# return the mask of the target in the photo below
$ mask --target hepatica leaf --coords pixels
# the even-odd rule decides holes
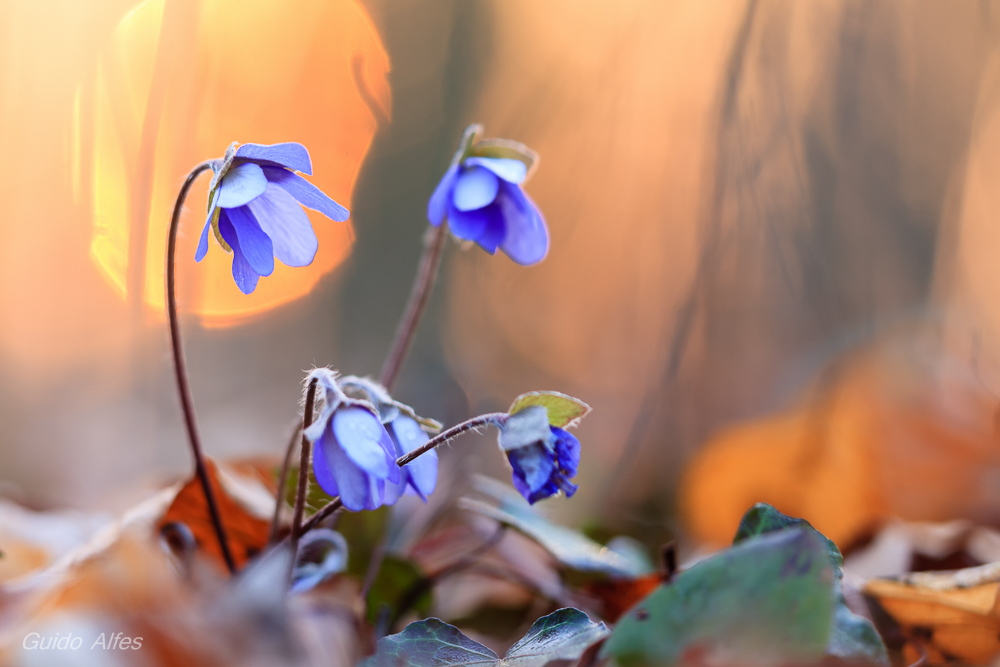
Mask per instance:
[[[496,666],[500,658],[492,650],[468,638],[456,628],[434,617],[408,625],[402,633],[385,637],[378,641],[376,653],[362,663],[362,667],[398,667],[408,665],[416,667],[485,666]]]
[[[853,613],[846,605],[842,591],[843,557],[836,544],[811,526],[807,520],[786,516],[768,503],[757,503],[743,515],[734,540],[735,545],[754,535],[762,535],[792,527],[802,529],[819,537],[824,544],[833,570],[834,623],[826,654],[848,661],[859,661],[867,664],[888,665],[888,658],[885,646],[872,623],[865,618]]]
[[[647,558],[633,552],[613,550],[591,540],[577,531],[552,523],[535,511],[515,492],[506,486],[488,478],[476,478],[476,489],[496,501],[496,505],[464,497],[459,504],[465,509],[482,514],[520,531],[540,544],[565,567],[576,571],[618,577],[632,578],[647,574],[653,571]]]
[[[526,635],[509,649],[502,663],[506,667],[542,667],[552,661],[557,660],[577,661],[587,648],[608,636],[609,632],[604,623],[593,623],[585,613],[573,608],[564,608],[537,620],[531,627]]]
[[[362,667],[456,667],[460,666],[509,667],[541,667],[555,660],[577,661],[588,648],[608,635],[605,624],[592,622],[587,615],[577,609],[565,608],[537,620],[522,639],[512,646],[502,661],[491,649],[468,638],[456,628],[435,618],[412,623],[401,633],[383,638],[378,642],[376,654],[362,663]]]
[[[790,528],[771,534],[751,537],[677,575],[672,582],[657,589],[619,621],[602,650],[602,655],[613,657],[621,665],[676,665],[686,657],[700,656],[700,662],[732,662],[736,659],[753,664],[783,664],[816,661],[826,653],[833,620],[833,570],[823,543],[816,534],[803,529]]]
[[[546,408],[550,425],[560,428],[564,428],[574,425],[583,417],[590,412],[591,408],[580,400],[558,392],[548,391],[524,393],[515,399],[508,412],[511,416],[530,406],[541,406]]]

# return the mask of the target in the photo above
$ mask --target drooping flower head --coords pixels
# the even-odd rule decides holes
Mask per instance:
[[[395,445],[383,425],[374,407],[368,402],[351,399],[338,387],[335,374],[328,369],[317,369],[309,375],[317,379],[317,390],[323,392],[324,405],[321,414],[305,431],[304,436],[314,444],[313,455],[313,468],[316,479],[322,489],[331,496],[339,495],[346,509],[354,511],[375,509],[386,503],[388,486],[398,484],[401,478],[400,470],[396,463]],[[388,493],[393,503],[396,497]]]
[[[428,431],[434,432],[440,429],[440,424],[416,415],[410,407],[392,399],[384,387],[370,379],[350,376],[338,379],[339,386],[348,392],[352,390],[359,391],[375,406],[393,443],[396,458],[412,451],[427,442],[429,438]],[[383,504],[393,505],[408,489],[425,501],[435,490],[438,471],[438,454],[432,450],[415,459],[402,468],[400,482],[387,485]]]
[[[576,475],[580,460],[581,448],[579,440],[564,428],[575,424],[590,411],[590,407],[577,399],[555,392],[534,392],[518,397],[510,409],[508,418],[500,430],[499,445],[506,455],[512,470],[512,484],[530,504],[562,492],[567,497],[571,497],[579,487],[569,480]]]
[[[210,185],[208,213],[196,253],[196,261],[202,261],[208,249],[208,232],[211,227],[221,247],[233,254],[232,274],[237,285],[244,294],[253,293],[260,277],[273,273],[275,257],[287,266],[299,267],[311,264],[318,248],[318,241],[303,206],[319,211],[334,221],[342,222],[348,220],[349,212],[297,173],[312,174],[311,160],[305,147],[294,142],[269,145],[234,143],[227,149],[225,157],[212,163],[214,175]]]
[[[475,242],[492,255],[499,248],[519,265],[530,265],[540,262],[548,253],[549,237],[545,220],[537,206],[522,190],[521,185],[529,176],[538,160],[536,153],[520,143],[503,139],[480,139],[482,127],[474,124],[466,130],[450,167],[435,189],[428,206],[428,219],[432,225],[439,226],[447,218],[449,229],[456,238]]]

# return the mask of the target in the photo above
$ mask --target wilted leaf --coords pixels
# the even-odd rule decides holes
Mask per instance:
[[[591,408],[580,400],[558,392],[550,391],[524,393],[516,398],[507,413],[513,415],[530,406],[541,406],[546,408],[550,425],[561,428],[572,426],[590,412]]]
[[[455,627],[434,618],[410,624],[402,633],[379,640],[376,654],[363,663],[364,667],[397,667],[403,665],[418,667],[482,666],[541,667],[555,660],[578,660],[589,647],[607,636],[608,631],[604,624],[592,622],[587,615],[577,609],[565,608],[537,620],[522,639],[513,645],[502,660],[490,649],[468,638]]]
[[[267,545],[270,529],[270,520],[251,513],[244,504],[234,499],[219,482],[218,468],[211,459],[206,458],[205,464],[227,537],[229,547],[237,568],[241,568]],[[183,486],[158,524],[159,529],[172,522],[183,522],[192,532],[200,548],[210,557],[224,567],[224,562],[216,534],[209,513],[204,493],[198,478],[194,476]]]
[[[996,604],[1000,587],[1000,562],[946,573],[914,573],[894,579],[875,579],[867,582],[863,591],[867,598],[892,620],[882,631],[898,630],[905,641],[919,644],[926,652],[929,664],[956,662],[968,664],[990,664],[1000,653],[1000,611]],[[909,656],[914,656],[918,653],[910,646]],[[891,628],[893,622],[899,627]]]
[[[719,554],[698,563],[675,577],[671,583],[660,587],[617,623],[601,654],[615,658],[621,665],[675,665],[686,656],[699,655],[707,663],[740,657],[756,664],[784,664],[819,660],[826,652],[833,620],[833,571],[823,542],[812,532],[794,528],[748,539]]]
[[[345,539],[337,532],[324,528],[317,528],[303,535],[299,544],[297,557],[292,573],[292,583],[290,591],[296,593],[309,590],[328,580],[347,567],[349,550]]]
[[[733,544],[737,544],[751,537],[775,532],[790,528],[801,529],[817,537],[823,544],[833,570],[834,623],[827,651],[828,655],[845,660],[888,665],[888,658],[884,644],[871,622],[848,609],[842,592],[843,558],[837,546],[803,519],[787,516],[765,503],[758,503],[746,512],[738,528]]]
[[[462,498],[459,505],[465,509],[479,513],[517,529],[536,541],[548,551],[565,567],[582,572],[596,573],[610,576],[633,578],[651,573],[647,558],[631,558],[627,555],[613,551],[589,539],[580,532],[552,523],[532,509],[520,495],[503,485],[485,478],[478,478],[476,486],[478,491],[495,499],[498,504],[494,505],[470,498]]]

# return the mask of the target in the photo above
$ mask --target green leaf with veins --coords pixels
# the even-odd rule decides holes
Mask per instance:
[[[508,414],[513,415],[530,406],[540,406],[546,408],[550,425],[560,428],[567,428],[575,425],[592,410],[587,404],[573,397],[555,391],[538,391],[520,395],[514,401],[509,409]]]
[[[375,654],[362,663],[362,667],[457,667],[461,666],[484,667],[541,667],[553,661],[577,661],[588,648],[608,635],[608,631],[604,623],[594,623],[584,612],[566,607],[537,620],[522,639],[513,645],[502,660],[491,649],[468,638],[458,629],[435,618],[428,619],[410,624],[403,632],[380,639]]]

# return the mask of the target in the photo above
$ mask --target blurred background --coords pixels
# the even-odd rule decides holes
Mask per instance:
[[[810,520],[843,546],[864,539],[884,517],[994,521],[1000,516],[1000,259],[1000,2],[639,0],[611,3],[570,0],[303,0],[294,4],[252,0],[1,0],[0,19],[0,492],[31,506],[121,510],[190,466],[171,369],[163,300],[163,258],[170,207],[186,172],[199,161],[222,155],[230,142],[302,141],[312,153],[316,183],[353,212],[347,224],[313,217],[321,252],[308,269],[279,268],[250,296],[241,295],[229,276],[229,257],[214,243],[204,263],[193,262],[209,178],[196,185],[182,224],[179,265],[182,320],[196,406],[207,451],[218,459],[280,454],[297,415],[304,370],[326,364],[352,374],[377,374],[403,308],[421,251],[426,203],[468,123],[529,145],[543,156],[527,190],[547,216],[553,244],[548,259],[531,269],[449,242],[437,290],[397,387],[396,397],[446,424],[507,406],[519,392],[551,388],[580,397],[595,408],[578,432],[585,447],[577,497],[545,504],[565,521],[638,536],[654,545],[677,535],[724,545],[745,508],[758,499]],[[506,475],[490,435],[442,452],[447,470]]]

